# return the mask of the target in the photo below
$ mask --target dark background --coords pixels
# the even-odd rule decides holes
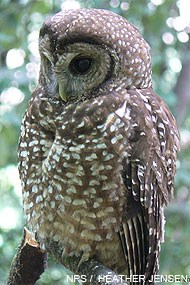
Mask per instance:
[[[189,41],[190,25],[190,0],[175,0],[131,0],[121,1],[117,0],[105,1],[77,1],[55,1],[1,0],[0,5],[0,127],[0,284],[4,284],[8,273],[11,261],[21,238],[24,222],[20,183],[18,178],[17,163],[17,147],[22,117],[31,93],[37,83],[39,67],[38,42],[38,35],[41,24],[45,18],[71,5],[85,7],[105,8],[113,11],[125,17],[138,28],[152,48],[154,89],[167,103],[177,119],[181,136],[181,151],[178,158],[177,167],[177,173],[175,181],[175,196],[173,201],[166,210],[166,216],[167,220],[166,227],[165,243],[162,247],[160,274],[190,275],[190,149],[190,45]],[[63,281],[66,273],[63,267],[51,260],[48,268],[38,284],[70,284]]]

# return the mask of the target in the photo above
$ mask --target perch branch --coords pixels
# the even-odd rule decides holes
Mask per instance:
[[[108,268],[103,265],[96,260],[95,259],[91,259],[91,260],[82,264],[80,268],[79,266],[78,273],[81,275],[87,276],[88,278],[88,280],[86,284],[91,285],[99,285],[97,284],[105,285],[109,284],[114,285],[127,285],[126,281],[124,284],[124,277],[126,276],[123,276],[123,280],[122,280],[121,276],[117,275],[116,273],[112,271]]]
[[[12,262],[7,285],[34,285],[44,271],[46,266],[47,256],[46,252],[40,248],[39,244],[34,237],[34,235],[25,228],[24,231],[24,235],[22,241]],[[82,284],[91,285],[127,285],[123,277],[118,275],[117,274],[93,258],[83,263],[79,266],[78,265],[80,261],[80,257],[75,257],[63,258],[62,250],[60,250],[58,243],[54,242],[50,242],[48,251],[52,252],[57,261],[64,265],[67,268],[75,275],[85,278],[85,282]]]
[[[33,234],[25,228],[24,229],[23,238],[20,245],[19,246],[16,254],[12,262],[10,271],[7,284],[10,285],[33,285],[40,277],[43,272],[44,272],[46,265],[47,256],[45,251],[41,249],[39,245],[35,239]]]
[[[73,276],[77,275],[83,277],[83,281],[82,284],[91,285],[127,285],[127,282],[125,282],[125,278],[126,276],[119,275],[114,272],[102,264],[94,258],[89,259],[88,261],[84,262],[79,266],[81,258],[82,257],[66,257],[68,258],[63,257],[63,254],[58,242],[54,242],[50,241],[47,249],[54,257],[58,262],[62,264],[67,268],[74,274]]]

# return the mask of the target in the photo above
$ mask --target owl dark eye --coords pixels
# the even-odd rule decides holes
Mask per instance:
[[[69,66],[71,70],[74,74],[78,74],[82,75],[86,73],[87,73],[90,68],[92,63],[92,59],[90,58],[86,58],[83,57],[79,58],[75,58],[71,61],[70,66]]]

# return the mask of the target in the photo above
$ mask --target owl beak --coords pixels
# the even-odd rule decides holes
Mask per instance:
[[[59,83],[59,94],[61,98],[64,102],[67,102],[68,100],[67,96],[64,89],[64,85],[61,83]]]

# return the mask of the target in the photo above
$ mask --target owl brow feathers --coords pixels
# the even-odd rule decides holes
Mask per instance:
[[[104,45],[117,53],[121,62],[121,66],[126,67],[125,72],[121,75],[128,77],[131,83],[134,72],[136,79],[136,86],[145,88],[151,86],[150,54],[149,47],[138,31],[136,27],[133,26],[120,16],[105,10],[89,9],[80,9],[77,14],[72,10],[64,12],[60,12],[51,18],[47,19],[44,24],[40,33],[42,35],[48,35],[51,54],[57,59],[57,53],[60,54],[66,42],[77,40],[88,41],[97,43],[100,45]],[[135,65],[136,73],[131,67]]]

